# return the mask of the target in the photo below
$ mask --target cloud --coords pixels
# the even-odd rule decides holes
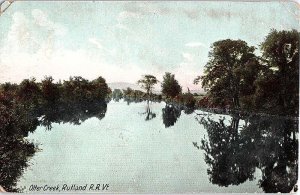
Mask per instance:
[[[197,72],[194,67],[198,65],[196,54],[169,49],[161,46],[152,41],[152,36],[143,37],[141,32],[135,31],[129,36],[113,28],[112,34],[109,40],[102,40],[95,36],[87,37],[85,47],[69,49],[65,46],[65,42],[69,42],[70,37],[62,35],[67,35],[68,29],[48,16],[40,10],[33,10],[30,15],[25,15],[21,12],[16,12],[13,16],[7,35],[3,34],[0,47],[0,82],[19,82],[26,78],[35,77],[40,80],[46,75],[51,75],[55,79],[67,79],[71,76],[76,76],[80,75],[90,80],[102,75],[109,82],[117,82],[122,81],[134,83],[144,74],[154,74],[159,80],[167,70],[173,72],[183,86],[190,85],[195,76],[193,72]],[[138,16],[134,13],[123,12],[122,17],[124,18]],[[136,53],[132,52],[131,44],[136,46]],[[178,59],[174,60],[171,56],[173,53]],[[111,39],[116,41],[117,44],[111,44]],[[128,21],[123,21],[125,25]]]
[[[119,29],[124,30],[130,33],[134,32],[128,28],[125,24],[124,24],[119,23],[113,26]]]
[[[104,48],[100,41],[101,40],[99,40],[95,38],[90,38],[88,39],[89,43],[90,43],[97,47],[99,49],[103,49]]]
[[[208,17],[212,19],[218,19],[216,20],[225,19],[229,19],[232,17],[241,17],[244,15],[239,11],[229,9],[211,8],[199,7],[197,8],[183,9],[183,13],[189,18],[193,20],[199,19],[201,16],[204,17]]]
[[[194,61],[194,56],[193,58],[192,54],[183,52],[182,55],[184,59],[184,63],[183,61],[184,64],[190,63]]]
[[[187,91],[187,87],[191,90],[201,90],[201,87],[193,84],[193,81],[197,76],[201,70],[199,68],[198,62],[197,62],[194,54],[186,52],[183,52],[182,55],[182,62],[180,62],[178,67],[171,72],[174,74],[175,74],[176,78],[183,87],[183,91]]]
[[[124,10],[128,12],[137,14],[141,16],[157,14],[161,15],[165,15],[171,13],[172,13],[172,11],[169,6],[164,6],[163,4],[155,2],[130,2],[126,4],[125,3]]]
[[[59,25],[53,21],[49,20],[45,14],[38,10],[34,10],[31,16],[26,16],[20,12],[13,13],[12,21],[7,34],[3,34],[3,40],[1,37],[0,56],[0,83],[5,82],[14,82],[18,83],[27,78],[34,77],[38,80],[43,79],[45,75],[51,75],[55,79],[67,79],[71,76],[82,76],[90,80],[97,78],[99,76],[103,76],[109,82],[115,82],[124,80],[128,82],[135,82],[139,79],[140,75],[145,74],[147,71],[132,63],[121,65],[108,63],[104,57],[109,55],[109,50],[104,47],[99,39],[92,37],[86,40],[101,50],[96,52],[88,47],[77,49],[69,49],[60,44],[56,45],[55,43],[64,40],[60,33],[55,33]]]
[[[140,18],[141,16],[141,14],[139,13],[128,11],[124,11],[120,12],[118,16],[118,20],[121,21],[125,19],[132,18]]]
[[[220,9],[207,9],[206,11],[205,9],[205,14],[210,17],[215,19],[226,18],[230,19],[230,17],[240,17],[241,15],[241,14],[235,11]]]
[[[144,16],[157,14],[160,15],[165,15],[171,13],[171,9],[168,7],[161,5],[163,4],[158,4],[155,2],[130,2],[126,3],[123,9],[125,9],[119,13],[118,17],[119,19],[136,18],[140,18]]]
[[[184,15],[185,13],[187,17],[191,19],[197,19],[200,14],[200,11],[196,9],[185,9],[184,11],[183,9]]]
[[[184,46],[189,47],[195,48],[198,47],[206,47],[206,45],[200,42],[191,42],[189,43],[188,43]]]
[[[12,23],[8,31],[7,37],[2,40],[2,47],[0,48],[0,52],[5,53],[13,53],[17,54],[21,52],[27,51],[34,52],[41,49],[45,49],[49,50],[54,47],[55,37],[64,35],[68,30],[60,24],[52,21],[48,19],[47,15],[40,10],[34,9],[30,18],[25,16],[22,12],[15,12],[12,16]],[[41,34],[40,30],[44,30],[42,34]]]
[[[66,34],[66,28],[65,28],[61,25],[57,23],[55,23],[49,19],[47,15],[42,11],[38,9],[34,9],[33,11],[32,9],[32,13],[33,21],[34,21],[36,25],[43,27],[50,31],[52,31],[56,34],[54,35],[62,35],[62,36]]]

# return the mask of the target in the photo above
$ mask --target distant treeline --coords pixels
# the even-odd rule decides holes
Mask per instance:
[[[259,56],[254,46],[249,46],[245,41],[227,39],[214,42],[209,53],[209,60],[205,66],[203,75],[196,77],[193,83],[197,84],[200,83],[207,93],[201,96],[190,93],[190,91],[183,93],[182,88],[176,79],[174,74],[166,72],[160,83],[154,75],[145,75],[137,82],[144,91],[129,89],[111,91],[102,77],[89,81],[81,77],[71,77],[66,81],[54,83],[52,77],[47,77],[39,83],[34,79],[25,79],[19,84],[4,83],[0,87],[0,104],[5,106],[5,99],[10,101],[10,103],[21,103],[27,107],[33,108],[45,104],[57,102],[69,103],[72,102],[82,102],[103,101],[108,98],[120,98],[140,100],[153,100],[179,104],[192,108],[215,108],[256,112],[261,112],[282,115],[298,115],[299,95],[299,32],[295,30],[287,31],[281,31],[271,30],[259,47],[261,55]],[[155,94],[152,92],[154,87],[159,82],[161,86],[161,94]]]
[[[28,106],[35,106],[41,104],[59,102],[59,101],[64,102],[87,102],[95,100],[104,100],[110,92],[105,80],[101,77],[91,81],[89,81],[79,76],[75,77],[70,77],[70,79],[62,82],[54,83],[52,76],[46,77],[40,82],[36,82],[35,78],[29,79],[24,79],[19,85],[15,84],[7,83],[1,84],[0,89],[0,101],[7,96],[16,101],[19,101]]]
[[[92,81],[89,81],[80,77],[70,77],[70,79],[62,82],[54,83],[52,77],[46,77],[40,82],[36,82],[35,78],[23,80],[20,84],[5,83],[0,85],[0,132],[2,137],[9,136],[18,136],[22,137],[27,135],[28,132],[34,131],[37,126],[40,122],[46,124],[52,122],[68,121],[68,118],[57,117],[64,113],[64,116],[69,116],[73,114],[80,114],[79,118],[84,118],[85,115],[89,116],[94,113],[99,118],[103,117],[101,110],[106,110],[106,98],[110,91],[104,79],[100,77]],[[101,108],[98,115],[96,110],[90,108]],[[41,120],[37,120],[37,118],[43,116],[44,116]],[[80,121],[69,121],[72,122],[77,123]],[[55,116],[50,116],[51,112]],[[92,110],[94,112],[87,112]]]

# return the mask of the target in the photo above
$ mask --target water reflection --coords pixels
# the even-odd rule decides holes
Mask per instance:
[[[28,167],[28,161],[31,156],[33,156],[37,148],[34,144],[27,141],[23,138],[29,134],[29,132],[33,132],[39,124],[39,120],[22,105],[18,104],[14,106],[3,100],[3,106],[0,107],[0,160],[0,185],[8,191],[13,192],[17,192],[21,190],[16,187],[17,180],[22,174],[25,168]]]
[[[214,119],[218,115],[213,114],[209,115],[200,115],[196,118],[205,129],[208,135],[199,142],[191,143],[199,150],[204,151],[206,163],[209,167],[207,171],[211,183],[221,186],[237,185],[254,179],[255,171],[259,169],[263,175],[258,181],[258,185],[266,192],[290,192],[297,181],[298,155],[298,120],[286,118],[250,115],[232,114],[222,118]],[[7,191],[23,191],[16,187],[17,182],[20,177],[28,165],[28,161],[39,148],[25,139],[29,132],[33,132],[40,124],[50,131],[53,123],[70,123],[76,125],[80,124],[91,117],[96,117],[100,120],[105,116],[107,109],[107,104],[104,102],[92,102],[84,103],[60,103],[46,104],[37,111],[31,112],[20,106],[11,110],[0,107],[0,134],[0,185],[4,187]],[[165,127],[168,128],[175,125],[182,116],[195,112],[172,104],[167,104],[159,108],[162,110],[162,121]],[[145,102],[146,107],[141,114],[147,121],[151,120],[157,116],[157,111],[151,105],[149,101]],[[7,116],[9,119],[2,119]]]
[[[96,117],[100,120],[104,117],[107,110],[107,104],[104,102],[100,102],[97,101],[93,102],[84,103],[76,104],[67,104],[61,103],[63,104],[49,105],[45,105],[42,109],[41,113],[42,113],[40,120],[41,125],[45,126],[49,131],[52,127],[51,123],[70,123],[75,125],[79,125],[86,120],[92,117]]]
[[[153,112],[151,108],[149,100],[147,100],[146,111],[140,114],[145,115],[145,121],[147,121],[151,120],[156,117],[156,113]]]
[[[162,110],[162,116],[163,124],[165,125],[165,129],[166,128],[173,126],[180,117],[182,111],[186,114],[188,115],[194,113],[194,108],[189,108],[185,106],[180,105],[171,103],[170,102],[166,102],[166,104],[164,108]],[[127,102],[127,105],[131,105],[129,104],[134,103],[146,102],[146,107],[145,112],[140,113],[138,114],[145,115],[145,121],[148,121],[153,119],[156,118],[156,113],[154,112],[153,111],[151,107],[150,102],[161,102],[161,100],[146,100],[141,98],[137,98],[123,97],[124,101]],[[120,100],[118,99],[113,99],[117,102]]]
[[[242,116],[238,115],[232,115],[229,121],[222,118],[218,120],[214,120],[208,117],[202,117],[198,118],[199,123],[204,126],[207,131],[208,138],[203,138],[199,147],[197,142],[192,142],[196,148],[204,150],[205,154],[205,161],[209,167],[207,171],[210,178],[211,183],[221,186],[238,185],[254,178],[254,173],[256,168],[260,169],[262,173],[262,177],[259,181],[259,186],[266,192],[290,192],[296,184],[298,176],[297,174],[298,162],[298,140],[295,135],[298,129],[298,120],[287,118],[271,117],[265,116],[261,117],[257,116]],[[246,123],[241,125],[241,119]]]
[[[38,149],[38,146],[26,140],[29,132],[33,132],[40,124],[50,131],[52,127],[52,123],[70,123],[76,125],[80,124],[89,118],[94,117],[98,118],[100,120],[104,117],[107,109],[107,104],[102,101],[92,101],[94,102],[80,103],[65,103],[45,104],[37,111],[27,110],[22,104],[12,109],[8,109],[8,107],[0,107],[0,111],[1,115],[0,120],[0,165],[0,184],[6,191],[13,192],[22,192],[22,189],[17,189],[17,181],[23,173],[28,164],[29,159],[33,156]]]
[[[176,106],[175,106],[171,104],[166,104],[166,105],[162,110],[162,114],[163,122],[166,128],[173,126],[179,118],[181,114],[181,109]]]
[[[29,158],[33,156],[37,150],[36,146],[32,143],[30,143],[25,140],[21,139],[17,139],[14,137],[0,137],[0,154],[1,158],[0,163],[0,184],[6,191],[13,192],[20,192],[21,190],[16,187],[18,179],[20,178],[23,173],[24,169],[29,166],[28,162]]]
[[[112,99],[117,102],[118,102],[123,98],[123,94],[121,90],[119,89],[114,89],[112,93]]]

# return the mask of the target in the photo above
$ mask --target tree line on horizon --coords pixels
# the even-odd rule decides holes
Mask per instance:
[[[227,39],[214,42],[209,53],[209,60],[205,66],[203,75],[196,77],[193,84],[200,84],[207,93],[204,98],[196,100],[190,92],[186,93],[182,93],[182,88],[176,79],[174,74],[166,72],[161,83],[163,99],[167,100],[171,99],[177,102],[193,107],[227,108],[232,110],[257,111],[273,114],[284,115],[298,115],[299,97],[299,32],[295,30],[287,31],[283,31],[271,30],[263,42],[259,45],[261,56],[256,54],[257,48],[250,46],[244,41]],[[125,96],[128,94],[140,95],[148,97],[152,96],[152,90],[155,84],[159,82],[155,76],[151,75],[145,75],[137,82],[147,93],[135,93],[137,90],[128,89],[124,91]]]
[[[166,72],[161,82],[161,94],[153,94],[154,85],[159,83],[158,79],[154,76],[149,74],[143,76],[137,83],[146,91],[135,90],[128,88],[122,91],[112,92],[108,86],[104,78],[100,77],[94,80],[90,81],[79,76],[75,77],[71,77],[68,81],[54,83],[52,77],[46,77],[41,82],[37,82],[34,78],[30,79],[25,79],[19,84],[4,83],[0,85],[0,104],[7,95],[9,99],[26,102],[26,105],[37,105],[43,102],[53,103],[58,101],[69,102],[75,101],[86,102],[97,100],[104,100],[111,97],[119,96],[130,98],[137,98],[157,100],[163,100],[167,102],[182,104],[188,107],[207,108],[227,108],[232,110],[261,111],[267,113],[283,115],[297,115],[299,102],[299,32],[295,30],[287,31],[283,31],[271,30],[262,43],[259,45],[261,56],[257,55],[257,48],[250,46],[244,41],[227,39],[214,42],[208,55],[209,59],[205,66],[203,75],[199,76],[194,80],[194,84],[201,84],[202,88],[207,92],[204,97],[197,97],[189,91],[186,93],[182,93],[182,88],[176,79],[174,74]]]

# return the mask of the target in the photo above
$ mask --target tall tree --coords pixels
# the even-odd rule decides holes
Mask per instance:
[[[182,89],[178,82],[175,78],[174,74],[172,74],[168,72],[167,71],[163,77],[163,81],[161,85],[162,89],[162,94],[166,95],[165,96],[174,98],[176,96],[181,93]]]
[[[154,87],[154,85],[158,83],[158,81],[156,77],[152,75],[144,75],[142,79],[138,80],[137,84],[138,83],[143,89],[145,89],[148,96],[148,98],[151,94]]]
[[[207,91],[210,98],[213,102],[215,104],[223,105],[228,104],[232,107],[237,109],[241,107],[240,98],[242,91],[249,90],[246,88],[252,86],[248,83],[244,84],[246,81],[242,72],[247,72],[246,69],[252,69],[251,73],[252,77],[256,77],[257,71],[256,73],[257,68],[249,68],[254,65],[257,66],[259,65],[257,58],[254,53],[256,47],[248,46],[246,42],[241,40],[234,40],[226,39],[228,40],[223,40],[213,43],[212,49],[209,53],[209,61],[205,66],[204,75],[200,77],[196,78],[194,82],[198,83],[201,79],[203,88]]]
[[[53,82],[54,79],[50,76],[49,77],[45,77],[43,81],[42,79],[41,86],[42,95],[44,99],[47,103],[52,103],[59,100],[59,96],[60,97],[58,85],[54,83]]]
[[[91,82],[91,89],[92,87],[91,91],[93,91],[93,95],[95,99],[105,99],[107,95],[111,92],[111,90],[108,86],[105,79],[104,78],[100,76],[101,77],[99,77]]]
[[[20,100],[25,103],[25,102],[30,104],[33,105],[37,105],[41,96],[41,91],[37,82],[35,78],[31,78],[29,81],[29,79],[25,79],[20,83],[17,95]]]
[[[298,114],[299,96],[299,36],[299,32],[295,30],[287,31],[281,31],[271,30],[261,45],[262,54],[265,64],[266,69],[263,74],[261,74],[256,83],[257,87],[255,99],[257,107],[266,109],[270,109],[277,113],[284,114]]]

